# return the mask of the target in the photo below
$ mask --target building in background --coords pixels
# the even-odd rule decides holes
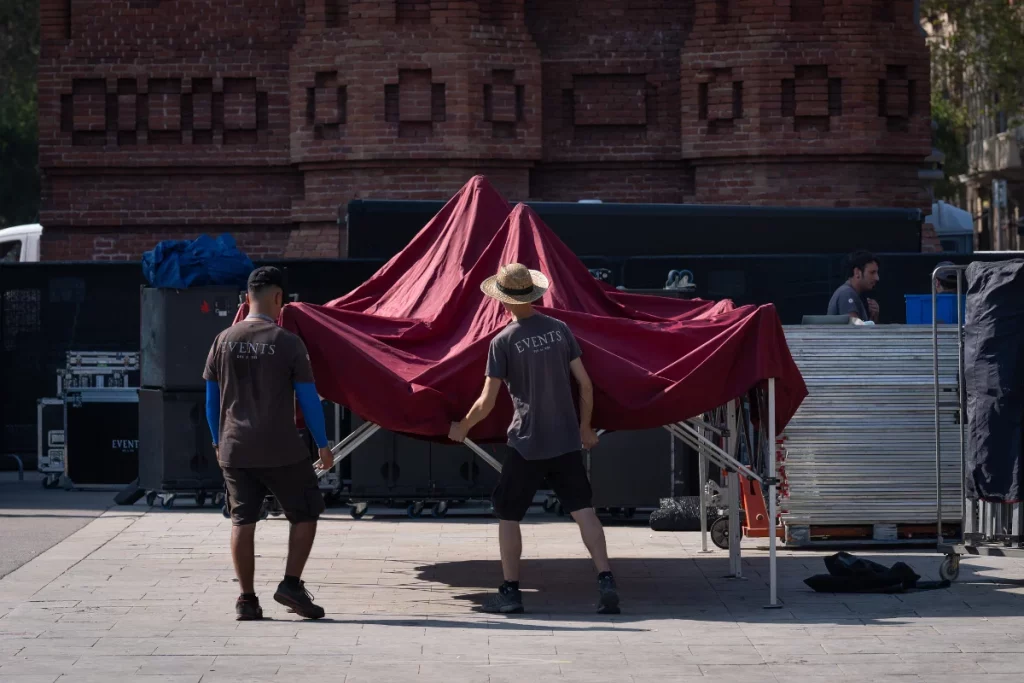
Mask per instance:
[[[40,161],[45,177],[42,214],[44,259],[135,259],[158,240],[229,231],[253,257],[325,257],[345,255],[346,241],[338,210],[355,197],[446,198],[474,174],[485,173],[504,194],[515,199],[780,205],[929,207],[932,202],[919,175],[930,152],[929,56],[913,0],[266,0],[229,3],[182,0],[41,0],[43,46],[39,67]]]
[[[965,179],[966,207],[975,218],[976,246],[979,250],[1007,251],[1024,249],[1024,238],[1021,234],[1021,221],[1024,205],[1024,165],[1022,161],[1024,145],[1024,126],[1010,126],[1012,112],[1005,111],[991,95],[981,90],[972,94],[968,100],[968,173]]]

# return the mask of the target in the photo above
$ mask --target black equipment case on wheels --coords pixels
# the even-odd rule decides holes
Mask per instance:
[[[206,491],[212,494],[218,493],[223,485],[222,473],[218,464],[205,416],[205,392],[172,392],[159,389],[140,389],[139,394],[139,484],[143,489],[167,492],[184,491]]]
[[[237,287],[218,286],[179,290],[160,289],[144,287],[141,294],[141,386],[169,390],[204,390],[202,373],[213,339],[222,331],[231,325],[239,305],[239,291]]]
[[[134,388],[102,388],[71,391],[65,396],[65,473],[68,486],[85,485],[123,485],[134,481],[138,476],[139,423],[138,390]]]

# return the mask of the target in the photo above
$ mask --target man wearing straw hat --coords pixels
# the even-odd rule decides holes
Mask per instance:
[[[470,430],[492,411],[502,382],[507,385],[515,410],[508,434],[511,450],[491,499],[499,522],[499,541],[504,583],[483,605],[484,611],[496,613],[520,613],[524,611],[519,583],[519,569],[522,547],[520,524],[542,482],[547,479],[564,507],[575,520],[598,571],[598,614],[619,614],[619,599],[609,563],[603,529],[592,505],[592,494],[580,448],[591,449],[599,440],[591,425],[594,389],[580,358],[581,351],[572,333],[563,322],[536,312],[532,304],[543,296],[550,285],[543,274],[516,263],[501,266],[497,275],[485,280],[480,287],[486,295],[502,303],[513,319],[491,342],[483,391],[463,420],[452,425],[449,437],[456,442],[464,442]],[[570,377],[579,384],[579,417],[574,406]]]

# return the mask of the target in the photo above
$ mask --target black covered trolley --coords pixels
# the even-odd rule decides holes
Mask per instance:
[[[971,382],[985,381],[985,377],[971,379],[965,370],[965,308],[963,304],[967,266],[942,265],[934,270],[931,282],[933,355],[935,406],[936,498],[938,552],[945,555],[940,567],[940,578],[955,581],[959,575],[961,557],[967,555],[1024,558],[1024,505],[1019,502],[989,502],[993,497],[978,494],[977,483],[970,486],[968,466],[974,467],[979,457],[975,434],[968,435],[972,420],[976,420],[986,407],[978,402],[968,411],[968,396]],[[958,383],[953,396],[940,389],[939,338],[939,315],[937,277],[952,272],[956,277],[956,306]],[[958,489],[963,503],[960,527],[957,532],[943,522],[942,467],[942,433],[945,426],[939,410],[953,400],[958,411],[955,429],[959,432],[960,461]],[[1015,491],[1019,490],[1024,482],[1011,482],[1005,473],[996,472],[994,476],[1007,480],[995,482]],[[1024,334],[1021,334],[1019,353],[1024,354]],[[1024,263],[1020,263],[1023,275],[1018,280],[1024,288]],[[972,373],[978,372],[973,357],[970,361]],[[989,314],[999,308],[988,301]],[[1020,316],[1020,327],[1024,332],[1024,316]],[[1018,312],[1007,310],[1005,315],[1016,316]],[[1009,496],[1010,501],[1020,496]],[[1007,454],[1013,458],[1021,455]]]

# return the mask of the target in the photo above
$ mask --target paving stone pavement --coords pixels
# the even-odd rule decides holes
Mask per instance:
[[[283,570],[288,524],[277,518],[260,525],[257,537],[257,585],[268,621],[234,622],[233,603],[237,594],[228,549],[229,522],[211,510],[147,511],[140,507],[112,510],[0,581],[0,682],[47,683],[286,681],[301,678],[345,683],[403,681],[521,682],[740,681],[744,683],[834,681],[974,681],[1019,683],[1024,665],[1024,562],[976,557],[963,563],[960,580],[949,590],[899,595],[826,595],[810,593],[801,580],[823,570],[820,552],[781,552],[779,563],[783,609],[766,611],[767,553],[745,547],[744,581],[726,579],[726,553],[699,554],[699,534],[653,532],[642,526],[609,526],[607,536],[623,599],[623,615],[599,616],[592,612],[596,596],[594,573],[573,524],[540,515],[524,526],[524,586],[529,614],[499,618],[474,611],[480,600],[500,582],[495,523],[481,519],[352,519],[335,512],[325,518],[304,577],[327,613],[326,620],[305,623],[271,600]],[[939,556],[925,553],[870,555],[888,563],[903,558],[929,579],[936,576]]]

